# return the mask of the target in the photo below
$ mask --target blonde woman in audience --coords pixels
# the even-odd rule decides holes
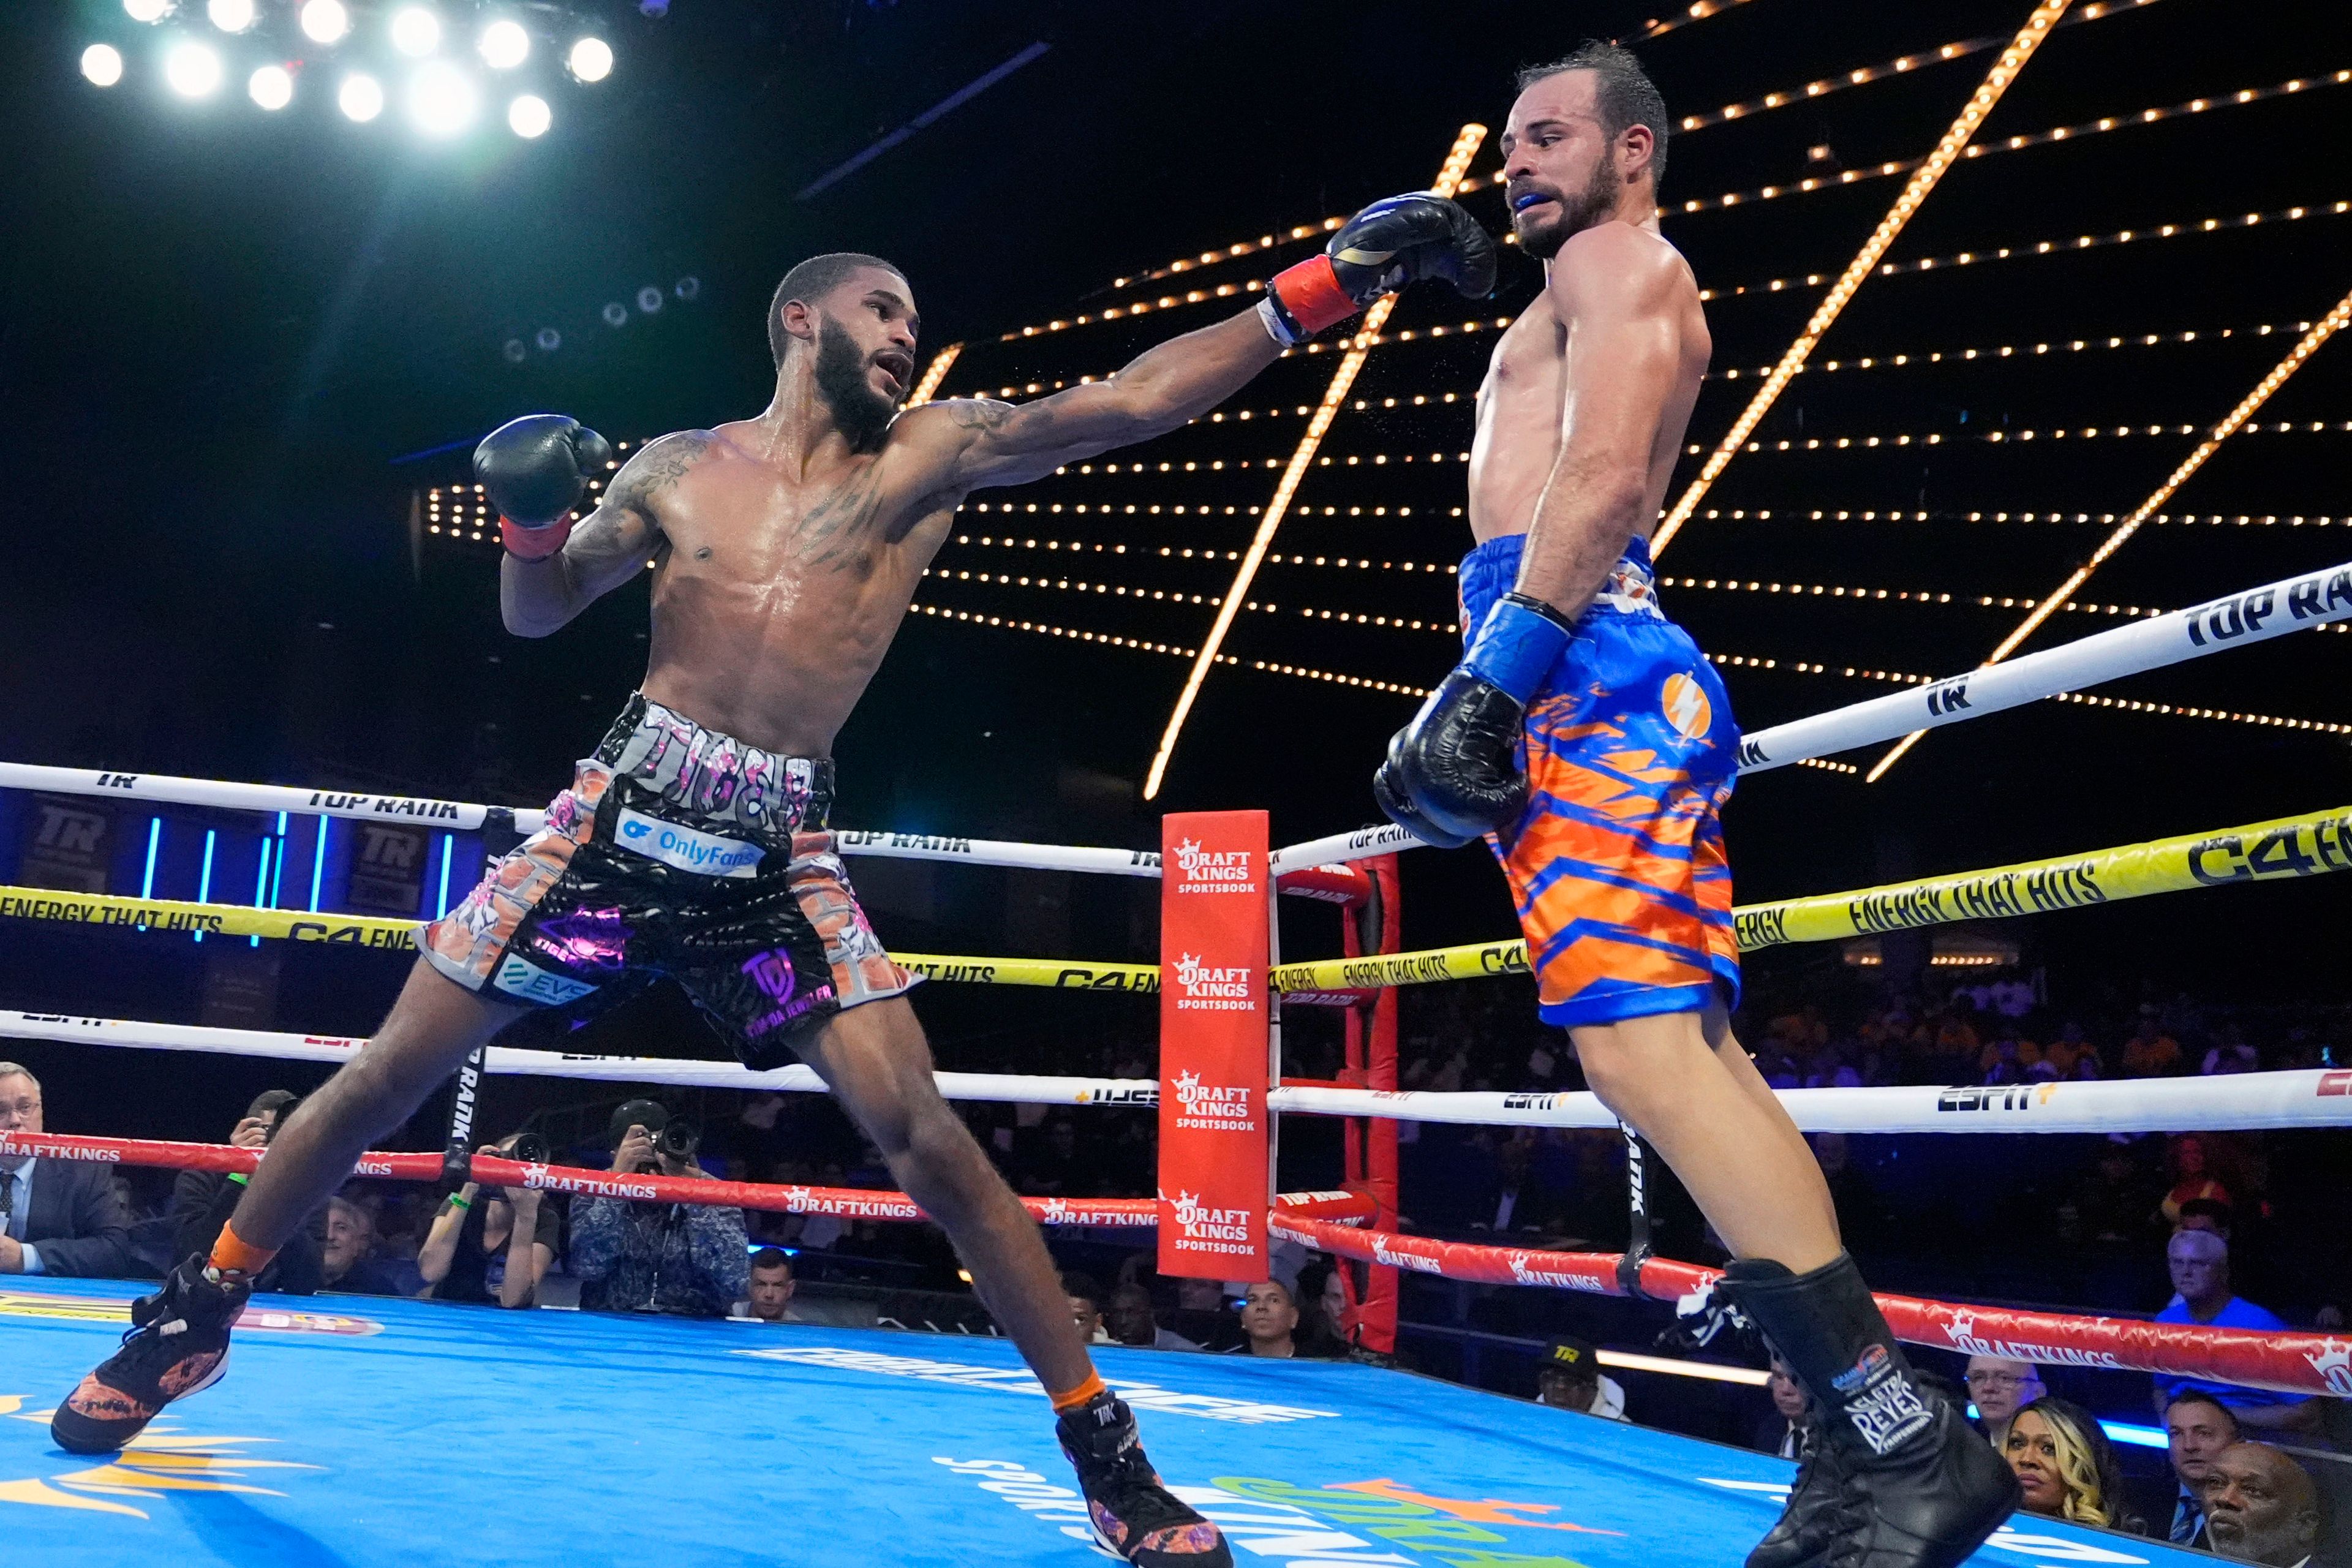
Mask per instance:
[[[2146,1533],[2140,1521],[2126,1516],[2119,1468],[2105,1434],[2090,1413],[2068,1401],[2044,1395],[2021,1407],[2011,1421],[2003,1451],[2022,1487],[2024,1511],[2079,1523],[2137,1534]]]

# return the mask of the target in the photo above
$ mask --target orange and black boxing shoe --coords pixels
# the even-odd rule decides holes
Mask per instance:
[[[1142,1451],[1132,1410],[1108,1390],[1058,1417],[1057,1434],[1064,1451],[1076,1469],[1097,1540],[1114,1554],[1142,1568],[1231,1568],[1233,1557],[1217,1527],[1168,1491]]]
[[[202,1255],[193,1255],[169,1276],[159,1291],[132,1303],[132,1329],[124,1336],[121,1348],[85,1379],[51,1416],[52,1440],[68,1452],[94,1455],[116,1452],[133,1440],[169,1404],[206,1389],[226,1374],[231,1329],[249,1298],[250,1285],[241,1274],[215,1278]]]

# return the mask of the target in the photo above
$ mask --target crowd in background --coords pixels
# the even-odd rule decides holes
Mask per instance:
[[[2151,1133],[2106,1137],[1814,1137],[1850,1244],[1876,1277],[1922,1294],[2103,1308],[2222,1326],[2344,1328],[2351,1169],[2336,1133]],[[885,1268],[900,1286],[968,1297],[969,1278],[934,1228],[825,1215],[465,1186],[352,1181],[271,1264],[263,1289],[394,1295],[519,1309],[541,1306],[794,1322],[835,1279]],[[1768,1080],[1780,1088],[2040,1083],[2106,1078],[2196,1077],[2343,1063],[2352,1034],[2346,1014],[2224,1007],[2177,997],[2055,1008],[2035,978],[2004,971],[1899,995],[1812,982],[1788,1003],[1760,986],[1738,1023]],[[2250,1562],[2333,1563],[2332,1493],[2352,1491],[2352,1465],[2302,1463],[2347,1434],[2334,1402],[2288,1399],[2184,1379],[2156,1379],[2147,1415],[2169,1435],[2168,1496],[2130,1495],[2101,1423],[2022,1363],[1969,1364],[1964,1393],[2025,1483],[2028,1510],[2159,1535]],[[1055,1235],[1073,1319],[1097,1343],[1270,1357],[1364,1357],[1347,1328],[1360,1274],[1294,1250],[1277,1258],[1276,1280],[1249,1284],[1160,1279],[1131,1237]],[[1403,1125],[1403,1228],[1524,1247],[1612,1250],[1626,1241],[1625,1141],[1616,1132]],[[608,1170],[824,1187],[889,1187],[880,1155],[820,1096],[704,1093],[687,1110],[641,1099],[620,1104],[604,1124],[525,1125],[483,1151]],[[152,1278],[215,1236],[241,1193],[241,1175],[127,1171],[92,1163],[0,1160],[0,1272]],[[1408,989],[1400,1036],[1400,1084],[1411,1089],[1558,1090],[1582,1087],[1572,1049],[1507,984]],[[1155,1191],[1156,1118],[1151,1111],[970,1104],[959,1110],[1017,1192],[1036,1197],[1143,1196]],[[1611,1418],[1644,1417],[1551,1292],[1455,1290],[1454,1332],[1543,1348],[1509,1380],[1546,1403]],[[1038,1042],[1001,1036],[955,1066],[1147,1079],[1157,1075],[1148,1030]],[[1757,1446],[1794,1457],[1804,1445],[1802,1400],[1783,1379],[1753,1396]],[[1721,1251],[1668,1181],[1654,1201],[1663,1254],[1715,1262]],[[1339,1071],[1337,1026],[1303,1019],[1286,1030],[1286,1073],[1326,1079]],[[0,1063],[0,1130],[41,1131],[44,1107],[33,1075]],[[258,1096],[221,1141],[257,1150],[299,1102],[282,1089]],[[1286,1185],[1335,1185],[1311,1138],[1286,1132]],[[1423,1352],[1427,1369],[1493,1384],[1464,1363]],[[552,1146],[519,1154],[519,1136]]]

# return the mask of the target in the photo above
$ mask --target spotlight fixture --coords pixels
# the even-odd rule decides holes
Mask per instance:
[[[674,288],[675,296],[682,301],[691,302],[698,297],[701,287],[698,278],[691,274],[678,279]]]
[[[552,353],[560,349],[562,340],[559,331],[551,327],[543,327],[536,331],[533,341],[536,347],[543,353]]]
[[[478,45],[479,54],[487,64],[495,69],[509,69],[521,65],[529,57],[530,47],[530,35],[520,24],[509,18],[502,18],[490,23],[481,33]]]
[[[635,300],[639,312],[649,314],[658,312],[665,303],[665,294],[659,288],[648,285],[636,291]]]
[[[132,20],[146,24],[159,23],[174,9],[171,0],[123,0],[124,10]]]
[[[381,113],[384,105],[383,89],[375,79],[363,73],[353,73],[344,78],[338,90],[338,106],[347,118],[358,122],[371,121]]]
[[[429,55],[439,46],[441,29],[440,20],[434,12],[420,5],[409,5],[394,13],[391,19],[389,32],[393,46],[403,54],[415,58]]]
[[[292,100],[294,89],[293,75],[283,66],[272,64],[257,68],[249,78],[248,93],[253,102],[265,110],[274,111],[287,107]]]
[[[628,320],[628,312],[625,306],[616,300],[606,302],[601,312],[601,319],[610,327],[617,329],[623,327]]]
[[[544,100],[535,95],[526,94],[515,98],[508,110],[508,122],[514,134],[525,139],[536,139],[546,132],[551,126],[551,110]]]
[[[475,85],[459,68],[445,61],[433,61],[417,69],[408,89],[408,111],[418,127],[430,136],[447,137],[462,132],[474,119],[478,107]]]
[[[123,73],[123,60],[119,51],[106,44],[94,44],[86,48],[80,58],[80,69],[87,80],[101,88],[110,87],[119,82]]]
[[[315,43],[331,46],[341,39],[350,30],[349,14],[341,0],[307,0],[299,11],[299,25],[304,35]]]
[[[214,26],[223,31],[233,34],[243,33],[253,26],[257,18],[254,0],[207,0],[207,16]]]
[[[190,40],[184,40],[173,46],[165,57],[164,70],[166,81],[173,91],[185,98],[198,99],[208,96],[219,87],[224,73],[220,56],[209,46]]]
[[[613,70],[614,57],[610,46],[598,37],[583,37],[573,44],[567,57],[567,67],[575,79],[584,83],[593,83],[604,79]]]

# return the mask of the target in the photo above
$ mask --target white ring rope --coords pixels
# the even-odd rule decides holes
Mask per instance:
[[[2087,637],[2050,649],[1758,731],[1744,737],[1739,758],[1743,775],[1898,738],[1914,731],[1952,723],[2352,616],[2352,563],[2317,570]]]
[[[1781,1090],[1779,1096],[1802,1131],[1963,1133],[2177,1131],[2334,1127],[2352,1123],[2352,1069],[2314,1069],[2174,1079],[2134,1079],[1994,1087],[1900,1086]],[[1618,1120],[1590,1092],[1543,1093],[1401,1091],[1282,1086],[1269,1091],[1266,1103],[1275,1111],[1431,1122],[1616,1130]],[[364,1041],[359,1038],[162,1024],[0,1010],[0,1036],[333,1063],[346,1061]],[[745,1090],[824,1092],[824,1081],[803,1065],[758,1073],[733,1062],[594,1056],[493,1047],[486,1070],[504,1074]],[[1155,1079],[939,1072],[940,1093],[950,1100],[1150,1108],[1159,1102]]]

